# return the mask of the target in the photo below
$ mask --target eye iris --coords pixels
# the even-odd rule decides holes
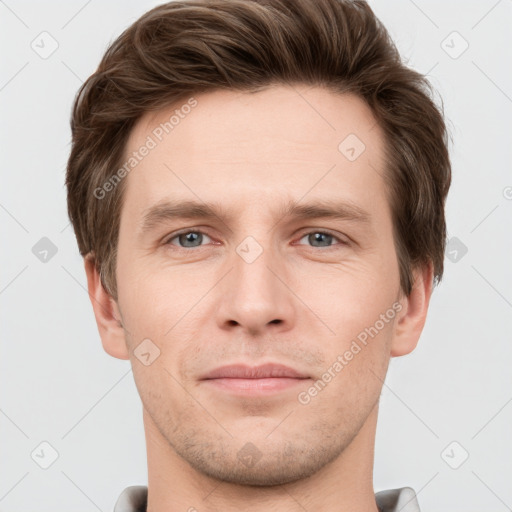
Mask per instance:
[[[320,242],[320,246],[329,246],[332,241],[333,237],[333,236],[326,233],[313,233],[309,235],[309,242],[311,243],[316,242]]]
[[[202,234],[197,232],[191,232],[179,235],[178,239],[180,244],[185,247],[192,247],[197,246],[193,244],[198,241],[201,242],[202,240]],[[190,242],[193,245],[189,245]]]

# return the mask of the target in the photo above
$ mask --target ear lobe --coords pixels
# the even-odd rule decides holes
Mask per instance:
[[[405,355],[411,353],[416,347],[425,323],[428,310],[429,303],[433,288],[433,265],[431,263],[421,268],[417,268],[413,273],[414,277],[414,282],[412,290],[409,296],[403,298],[401,301],[403,308],[395,321],[394,335],[391,346],[391,357],[396,357]]]
[[[96,267],[94,256],[93,254],[89,254],[84,258],[84,262],[88,285],[88,290],[96,321],[104,350],[110,355],[119,359],[129,359],[129,354],[125,338],[125,333],[122,325],[120,312],[117,304],[110,294],[105,289],[101,281],[100,275]]]

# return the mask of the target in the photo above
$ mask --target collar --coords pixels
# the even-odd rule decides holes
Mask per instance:
[[[419,505],[415,491],[410,487],[399,488],[380,491],[375,494],[376,502],[380,512],[420,512]],[[124,489],[115,504],[113,512],[146,512],[148,487],[139,485],[137,486],[130,486]]]

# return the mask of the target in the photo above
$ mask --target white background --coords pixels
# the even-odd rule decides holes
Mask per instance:
[[[67,220],[64,175],[70,144],[69,116],[73,98],[81,83],[94,71],[109,43],[142,14],[160,2],[134,0],[47,2],[0,0],[0,45],[2,56],[0,75],[1,182],[0,193],[1,258],[0,285],[1,346],[0,363],[0,511],[109,511],[125,486],[147,483],[145,450],[140,401],[128,361],[115,360],[103,352],[85,287],[86,281],[73,232]],[[453,182],[447,203],[448,236],[458,238],[467,248],[467,253],[455,263],[447,257],[444,281],[434,292],[427,323],[417,348],[410,356],[392,360],[382,396],[377,436],[374,480],[375,490],[407,486],[415,488],[422,511],[472,511],[501,512],[512,508],[512,267],[512,157],[511,130],[512,104],[512,0],[452,1],[400,0],[370,2],[410,66],[428,75],[442,97],[452,137]],[[31,42],[46,30],[60,46],[45,60],[31,48]],[[48,469],[42,469],[30,455],[45,440],[60,454]],[[58,252],[44,264],[31,251],[42,237],[50,238]],[[457,470],[449,466],[459,464],[466,451],[470,456]],[[463,48],[464,40],[470,45],[458,58],[451,58]]]

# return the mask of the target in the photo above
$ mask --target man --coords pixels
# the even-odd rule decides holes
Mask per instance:
[[[352,511],[418,511],[419,505],[414,490],[407,487],[374,493],[372,475],[379,397],[390,359],[414,351],[424,324],[433,287],[442,277],[446,233],[444,207],[451,177],[444,118],[429,96],[428,83],[421,75],[405,67],[387,33],[365,2],[337,0],[188,0],[161,5],[142,16],[110,46],[98,68],[78,93],[72,116],[73,143],[67,173],[69,213],[85,263],[90,296],[103,346],[109,355],[130,361],[142,403],[148,462],[148,486],[131,486],[120,495],[114,511]]]

